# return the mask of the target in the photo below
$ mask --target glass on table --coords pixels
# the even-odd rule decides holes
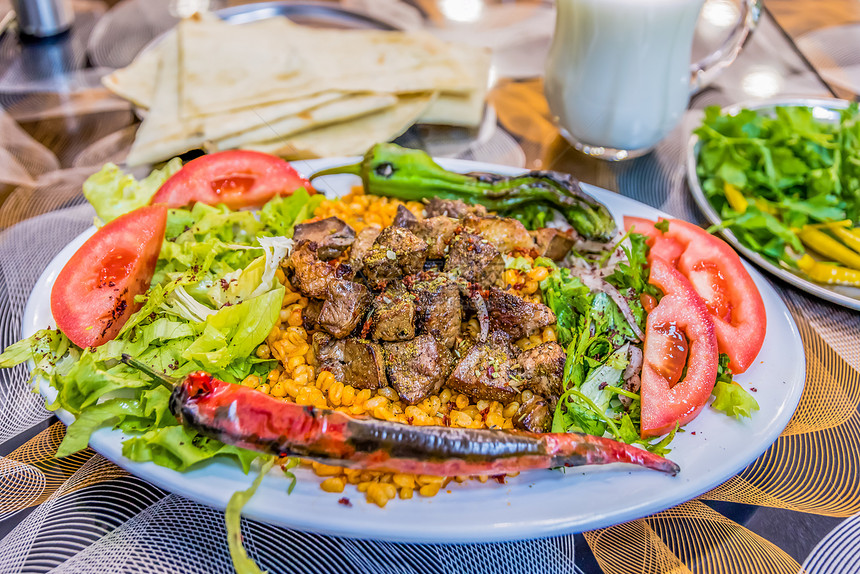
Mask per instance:
[[[589,155],[609,160],[621,160],[641,156],[648,152],[677,125],[686,109],[691,93],[711,81],[718,72],[734,60],[757,22],[761,7],[760,0],[744,0],[740,20],[729,38],[718,49],[690,67],[690,55],[697,22],[704,0],[558,0],[555,32],[546,67],[545,90],[548,103],[563,136],[577,149]]]

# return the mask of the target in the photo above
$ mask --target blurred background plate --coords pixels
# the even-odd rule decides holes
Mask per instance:
[[[796,287],[825,300],[856,310],[860,310],[860,289],[846,286],[828,285],[813,282],[800,275],[798,271],[780,266],[768,260],[760,254],[743,245],[734,233],[727,229],[721,229],[720,233],[738,251],[761,268]],[[744,109],[756,110],[760,114],[772,115],[775,107],[782,106],[811,107],[815,118],[824,122],[839,123],[839,111],[850,106],[848,101],[836,99],[788,98],[735,104],[723,109],[723,113],[735,114]],[[690,191],[697,204],[709,222],[718,226],[722,221],[720,215],[709,202],[700,184],[696,170],[699,146],[698,138],[694,133],[689,140],[687,152],[687,177]]]

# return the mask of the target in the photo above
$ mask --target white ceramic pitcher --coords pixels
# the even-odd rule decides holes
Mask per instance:
[[[545,95],[562,134],[574,147],[587,154],[609,160],[619,160],[641,156],[649,151],[678,124],[688,104],[691,93],[711,80],[715,74],[733,61],[757,23],[761,8],[761,0],[743,0],[740,19],[727,40],[718,50],[691,67],[690,62],[694,32],[704,0],[557,0],[557,20],[545,74]]]

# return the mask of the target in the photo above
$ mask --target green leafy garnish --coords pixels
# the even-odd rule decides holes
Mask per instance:
[[[262,480],[275,463],[275,458],[271,457],[263,463],[259,473],[249,488],[243,491],[238,491],[232,494],[225,510],[225,521],[228,539],[228,546],[234,568],[237,574],[262,574],[258,566],[248,555],[242,543],[241,524],[241,511],[254,495],[259,487]]]
[[[760,408],[757,402],[746,390],[733,380],[731,371],[729,367],[729,357],[725,354],[720,354],[717,378],[712,394],[715,398],[711,405],[715,409],[735,418],[745,417],[750,418],[753,412]]]
[[[841,115],[838,124],[819,121],[812,107],[775,107],[773,116],[746,109],[734,115],[724,114],[716,107],[706,108],[702,125],[694,131],[701,141],[697,160],[697,174],[706,197],[722,218],[722,226],[731,230],[743,244],[771,260],[793,266],[795,258],[805,251],[793,230],[804,225],[848,219],[857,222],[860,217],[860,116],[857,103],[852,103]]]

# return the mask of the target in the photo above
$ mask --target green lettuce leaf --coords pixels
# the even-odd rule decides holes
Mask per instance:
[[[155,170],[142,180],[136,180],[133,176],[122,171],[119,167],[112,163],[108,163],[98,172],[90,176],[83,184],[83,194],[94,207],[99,218],[105,223],[137,208],[148,204],[152,197],[165,181],[182,167],[181,159],[175,158],[170,161],[160,170]]]
[[[241,525],[241,510],[255,494],[263,478],[274,465],[275,459],[270,457],[262,466],[258,475],[248,489],[243,491],[238,491],[232,494],[225,511],[225,519],[229,548],[233,565],[237,574],[262,574],[253,560],[249,558],[242,544]]]

